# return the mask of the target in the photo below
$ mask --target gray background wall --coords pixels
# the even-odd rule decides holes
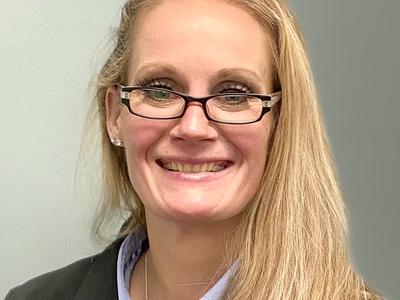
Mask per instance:
[[[9,288],[34,276],[61,266],[100,250],[88,238],[87,223],[89,219],[92,205],[82,193],[74,193],[73,186],[75,168],[85,107],[86,88],[91,77],[101,63],[105,52],[103,48],[110,31],[118,22],[118,11],[123,1],[55,1],[1,0],[0,5],[0,97],[1,101],[0,176],[0,299]],[[390,299],[400,299],[399,275],[400,265],[398,255],[400,251],[399,220],[400,205],[399,180],[400,160],[397,156],[400,151],[400,123],[397,116],[400,111],[398,91],[400,66],[400,40],[399,1],[349,0],[322,1],[291,0],[306,36],[326,123],[347,203],[350,230],[349,245],[354,263],[363,276]]]
[[[336,0],[332,1],[290,0],[303,27],[310,51],[312,64],[320,95],[329,135],[347,202],[350,232],[350,247],[354,263],[367,280],[391,299],[400,299],[400,217],[400,158],[400,123],[399,119],[400,101],[398,90],[400,83],[400,1],[396,0]]]

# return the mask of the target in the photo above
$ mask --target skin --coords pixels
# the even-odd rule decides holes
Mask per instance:
[[[240,214],[255,194],[264,171],[267,148],[274,121],[272,113],[267,113],[259,122],[246,125],[230,125],[214,123],[206,119],[201,103],[192,102],[181,119],[169,120],[151,120],[131,115],[125,106],[121,106],[118,93],[114,88],[109,88],[106,97],[107,121],[110,137],[119,137],[123,140],[131,182],[144,204],[150,245],[148,252],[149,299],[198,299],[217,282],[232,262],[224,262],[224,234],[229,239],[231,229],[239,222]],[[128,84],[133,85],[146,76],[154,79],[169,78],[175,89],[197,97],[208,95],[219,91],[224,82],[230,81],[251,87],[251,92],[267,94],[272,92],[272,71],[270,40],[255,19],[245,10],[222,1],[171,0],[155,7],[152,11],[141,18],[136,29],[135,46],[130,59]],[[188,177],[176,177],[162,169],[156,162],[159,158],[192,163],[194,158],[201,161],[228,160],[234,164],[219,174],[206,172]],[[135,299],[144,299],[144,258],[143,254],[134,268],[130,283],[130,295]],[[183,285],[179,284],[200,282],[208,284]]]

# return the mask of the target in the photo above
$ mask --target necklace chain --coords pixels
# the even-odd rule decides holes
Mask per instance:
[[[147,255],[148,251],[146,251],[145,256],[145,300],[148,300],[148,272]]]
[[[144,257],[145,263],[145,282],[145,300],[148,300],[148,267],[147,256],[148,252],[147,250]],[[196,283],[193,283],[181,284],[181,286],[190,285],[204,285],[209,283],[207,282],[200,282]]]

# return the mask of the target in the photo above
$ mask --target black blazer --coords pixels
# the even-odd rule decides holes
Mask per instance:
[[[117,260],[119,249],[123,241],[123,238],[117,240],[110,245],[101,253],[78,261],[60,269],[45,274],[30,280],[27,282],[10,290],[6,296],[5,300],[103,300],[118,299],[117,286]]]

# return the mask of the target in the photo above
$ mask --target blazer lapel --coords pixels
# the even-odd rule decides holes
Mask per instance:
[[[73,300],[105,300],[118,299],[117,284],[117,260],[119,249],[124,239],[123,237],[114,242],[101,253],[92,257],[91,261],[92,265],[86,275]]]

